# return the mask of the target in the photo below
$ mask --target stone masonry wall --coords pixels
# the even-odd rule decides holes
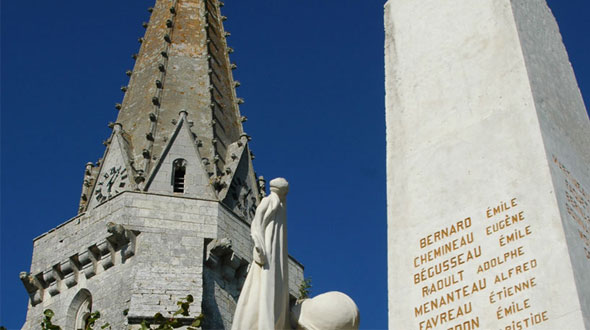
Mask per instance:
[[[93,310],[101,312],[102,320],[117,326],[136,323],[157,313],[176,310],[175,301],[191,293],[195,299],[191,311],[196,315],[202,312],[206,314],[206,328],[229,328],[251,258],[252,245],[249,225],[218,202],[188,198],[133,192],[123,192],[105,203],[67,222],[35,239],[31,275],[39,280],[44,289],[40,291],[41,301],[35,305],[29,304],[28,317],[23,329],[35,329],[39,324],[43,310],[49,308],[55,312],[55,323],[61,325],[70,324],[72,316],[67,316],[75,296],[82,289],[90,290]],[[291,296],[297,297],[298,287],[303,278],[303,267],[291,257],[289,267]],[[106,226],[111,222],[123,225],[133,238],[117,245]],[[70,259],[74,269],[67,279],[62,271]],[[50,281],[43,281],[47,273],[56,274]],[[106,244],[110,249],[104,250],[105,242],[113,242]],[[127,318],[122,312],[129,309]],[[83,255],[92,255],[85,259]]]
[[[216,198],[212,188],[209,184],[209,178],[202,164],[202,160],[197,151],[197,146],[191,133],[185,125],[191,125],[183,120],[182,125],[173,137],[174,139],[157,171],[154,179],[150,185],[148,191],[157,193],[172,194],[173,192],[172,178],[173,172],[173,164],[176,159],[182,159],[186,160],[186,172],[184,180],[184,196],[205,198],[212,199]]]
[[[204,328],[218,329],[222,328],[226,329],[230,328],[238,299],[252,259],[253,242],[250,236],[250,225],[238,217],[223,204],[219,204],[218,240],[209,244],[203,282],[203,310],[206,316]],[[303,266],[290,256],[289,263],[289,287],[292,300],[298,298],[298,289],[303,279]],[[212,245],[220,244],[221,239],[231,245],[231,251],[216,252]],[[214,264],[211,260],[217,252],[220,262]]]
[[[113,324],[123,324],[122,312],[129,307],[129,319],[135,319],[152,316],[157,312],[176,309],[175,302],[190,293],[196,298],[192,310],[196,314],[200,314],[204,241],[216,236],[217,203],[194,199],[126,192],[115,197],[111,201],[77,217],[36,239],[34,243],[34,251],[31,274],[42,278],[43,273],[71,257],[76,260],[86,248],[95,246],[109,236],[106,225],[110,221],[120,224],[137,234],[134,248],[136,253],[127,259],[115,254],[113,266],[103,269],[101,257],[95,257],[95,275],[89,278],[81,271],[76,270],[77,284],[68,289],[63,278],[58,277],[56,286],[60,292],[52,297],[47,287],[43,292],[43,301],[34,307],[30,305],[25,329],[37,326],[43,309],[50,308],[54,310],[56,323],[64,324],[67,310],[75,294],[82,288],[87,288],[92,293],[94,310],[100,310],[104,319]]]
[[[93,310],[101,312],[102,320],[118,326],[137,322],[143,318],[148,318],[159,312],[176,310],[175,302],[190,293],[196,298],[191,310],[196,315],[203,312],[207,315],[206,328],[230,328],[235,306],[251,260],[252,244],[250,236],[250,226],[218,202],[189,198],[132,192],[123,192],[105,203],[65,223],[35,239],[31,275],[40,280],[45,289],[41,291],[42,301],[34,306],[30,304],[26,322],[22,329],[35,329],[39,324],[43,310],[49,308],[55,312],[55,323],[61,325],[70,324],[72,316],[67,316],[75,296],[82,289],[88,289],[92,296]],[[112,241],[112,234],[107,231],[108,222],[120,224],[133,234],[133,240],[125,245],[117,246],[114,242],[106,255],[100,252],[104,242]],[[291,258],[289,262],[289,284],[292,297],[297,297],[297,290],[303,278],[303,266]],[[43,282],[44,273],[52,273],[68,260],[73,260],[74,270],[70,276],[75,279],[75,284],[68,286],[64,275],[59,272],[52,283]],[[208,257],[213,244],[224,239],[230,243],[230,248],[225,250],[216,267]],[[91,251],[91,262],[84,266],[81,262],[85,251]],[[129,309],[128,318],[123,315],[125,309]]]
[[[85,289],[89,290],[92,294],[93,311],[100,310],[102,319],[112,324],[126,324],[126,319],[123,313],[124,309],[128,308],[131,289],[126,280],[133,272],[134,261],[132,257],[127,263],[121,264],[117,262],[113,268],[106,271],[100,270],[94,277],[87,279],[81,274],[77,285],[62,292],[52,297],[49,293],[46,293],[42,303],[32,307],[30,303],[26,322],[23,326],[23,330],[34,329],[39,329],[44,309],[51,309],[56,313],[52,323],[62,326],[63,329],[69,329],[72,320],[67,319],[67,315],[73,300],[76,295],[80,290]]]

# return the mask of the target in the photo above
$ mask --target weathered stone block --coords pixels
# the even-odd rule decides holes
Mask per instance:
[[[472,1],[430,0],[389,0],[385,8],[386,54],[388,254],[389,328],[515,329],[533,326],[550,329],[590,329],[590,244],[579,235],[589,235],[583,219],[589,214],[584,205],[590,198],[590,123],[554,18],[544,0],[494,0]]]

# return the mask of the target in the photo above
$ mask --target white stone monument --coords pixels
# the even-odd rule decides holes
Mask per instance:
[[[555,20],[544,0],[389,0],[385,7],[385,51],[386,81],[389,329],[590,329],[590,122]]]
[[[289,183],[283,178],[277,178],[270,181],[270,194],[263,199],[257,208],[251,226],[251,235],[254,242],[252,262],[239,297],[232,325],[232,330],[285,330],[289,329],[306,330],[358,330],[360,319],[358,308],[352,299],[344,293],[334,291],[325,293],[312,298],[298,299],[291,307],[289,303],[289,279],[287,265],[287,226],[286,197],[289,190]]]
[[[267,329],[286,329],[290,327],[289,306],[289,292],[287,240],[287,223],[286,198],[289,188],[288,182],[283,178],[277,178],[270,181],[270,195],[262,199],[257,209],[251,225],[251,235],[254,242],[253,255],[253,261],[249,268],[248,273],[237,304],[231,330]]]

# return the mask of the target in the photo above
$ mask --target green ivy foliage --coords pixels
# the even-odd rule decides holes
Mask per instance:
[[[309,277],[310,278],[305,278],[301,283],[299,287],[299,300],[308,299],[311,291],[312,284],[311,283],[311,278]]]
[[[153,324],[145,320],[141,321],[141,330],[149,330],[153,329],[160,330],[173,330],[185,326],[185,323],[175,317],[179,315],[187,317],[190,315],[189,309],[194,300],[193,295],[189,295],[184,298],[182,298],[177,302],[178,310],[173,313],[169,312],[171,314],[168,318],[159,313],[155,313]],[[191,330],[196,330],[201,327],[202,321],[205,315],[201,314],[193,319],[186,329]],[[157,326],[155,328],[151,326]]]
[[[201,327],[204,317],[203,313],[191,320],[188,327],[186,321],[182,321],[175,317],[181,316],[188,317],[190,314],[190,306],[194,301],[193,295],[188,295],[177,302],[178,309],[174,313],[170,312],[168,317],[166,317],[161,313],[156,313],[154,316],[152,321],[143,320],[140,324],[142,330],[171,330],[186,326],[188,330],[196,330]],[[89,318],[87,320],[87,324],[84,330],[111,329],[110,323],[106,323],[97,328],[96,329],[97,323],[101,316],[100,312],[97,311],[90,314]],[[60,326],[53,324],[51,320],[54,316],[54,312],[50,309],[46,309],[44,312],[44,318],[41,323],[41,330],[63,330]],[[129,309],[125,309],[122,314],[127,315]],[[3,327],[0,327],[0,330],[7,330]]]
[[[51,309],[47,309],[42,313],[44,314],[44,318],[41,323],[41,329],[44,330],[61,330],[61,326],[55,325],[51,321],[55,314],[54,313]]]

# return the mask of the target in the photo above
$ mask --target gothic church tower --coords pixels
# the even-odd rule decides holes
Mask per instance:
[[[101,319],[109,322],[114,329],[135,328],[141,320],[151,318],[155,313],[176,310],[176,300],[191,293],[195,299],[191,311],[192,315],[205,314],[204,329],[230,328],[235,305],[251,258],[252,244],[249,232],[249,223],[264,192],[264,180],[256,178],[248,145],[249,137],[243,130],[239,106],[243,101],[236,96],[235,88],[240,84],[232,78],[232,70],[236,68],[227,55],[234,50],[228,47],[220,8],[224,4],[216,0],[157,0],[155,6],[149,9],[152,14],[138,53],[134,70],[126,73],[130,76],[123,103],[115,105],[119,112],[103,158],[86,166],[78,215],[35,239],[31,270],[20,275],[30,298],[25,329],[38,329],[45,308],[55,311],[54,323],[65,329],[79,329],[91,311],[101,311]],[[293,297],[303,276],[303,266],[290,259],[290,286]]]

